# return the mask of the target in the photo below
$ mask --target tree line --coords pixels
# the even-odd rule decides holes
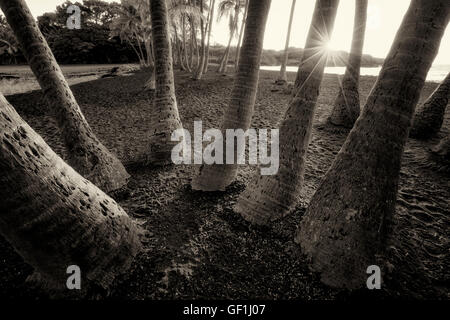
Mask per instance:
[[[45,13],[37,18],[39,27],[50,47],[58,63],[64,64],[138,63],[149,64],[147,51],[151,43],[144,41],[151,38],[151,30],[150,21],[144,18],[149,16],[148,6],[145,1],[124,1],[120,3],[97,0],[84,0],[80,2],[67,1],[61,5],[57,6],[54,12]],[[221,1],[218,6],[214,3],[209,4],[211,8],[202,5],[201,1],[193,1],[189,5],[179,1],[175,2],[170,9],[173,22],[180,26],[173,26],[172,34],[180,31],[180,41],[183,37],[180,16],[187,15],[194,16],[195,42],[200,43],[203,36],[210,40],[210,30],[215,19],[213,8],[219,11],[218,15],[220,19],[230,19],[229,28],[229,46],[214,44],[207,46],[209,61],[214,64],[221,65],[222,70],[225,62],[236,65],[239,55],[240,46],[231,46],[231,40],[238,39],[239,45],[242,41],[244,23],[239,24],[245,14],[245,1],[238,2],[237,11],[234,5],[235,0]],[[26,60],[4,16],[0,16],[0,64],[24,64]],[[286,51],[282,50],[263,50],[261,64],[269,66],[281,65]],[[68,15],[67,8],[73,4],[79,7],[81,11],[82,30],[70,29],[66,26]],[[295,66],[303,54],[303,48],[288,48],[289,56],[288,65]],[[337,58],[328,62],[329,66],[346,66],[343,62],[347,60],[348,53],[341,51],[337,51],[332,54]],[[384,60],[368,55],[362,55],[362,67],[369,67],[380,66]],[[202,52],[193,43],[195,48],[192,52],[192,58],[201,59],[195,56]],[[180,68],[186,68],[181,58],[174,62]],[[184,41],[180,48],[176,46],[177,52],[184,51],[186,45]],[[185,31],[188,38],[189,29],[185,25]],[[191,60],[190,47],[188,56]],[[181,42],[175,41],[178,46]]]

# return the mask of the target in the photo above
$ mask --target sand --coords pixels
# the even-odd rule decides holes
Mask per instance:
[[[115,281],[110,297],[114,299],[193,299],[204,298],[227,299],[355,299],[363,297],[380,299],[396,297],[448,298],[449,265],[449,174],[429,158],[428,149],[450,130],[450,110],[446,115],[443,128],[437,137],[429,141],[409,140],[403,158],[394,232],[389,240],[382,290],[370,291],[366,289],[350,292],[330,288],[321,284],[317,275],[310,272],[307,263],[293,240],[295,231],[311,197],[344,141],[348,131],[327,126],[325,122],[338,91],[337,75],[326,75],[322,87],[315,119],[312,142],[308,152],[305,185],[299,198],[299,204],[290,216],[270,227],[261,228],[250,226],[232,211],[232,206],[254,172],[255,166],[241,166],[237,180],[225,192],[203,193],[192,191],[190,181],[196,170],[196,166],[170,166],[158,168],[145,165],[142,161],[148,149],[148,138],[152,94],[141,89],[149,75],[142,72],[132,76],[98,80],[78,84],[72,87],[86,117],[103,143],[123,161],[132,177],[128,186],[118,193],[112,195],[129,214],[149,232],[145,240],[146,251],[139,256],[130,271]],[[191,80],[190,75],[176,71],[176,89],[181,118],[185,127],[192,132],[194,120],[203,120],[203,128],[218,128],[229,99],[233,82],[232,76],[223,76],[210,72],[200,81]],[[9,100],[36,131],[41,134],[53,149],[64,157],[65,150],[53,120],[39,92],[32,93],[10,96]],[[1,264],[0,269],[0,297],[46,297],[45,293],[29,287],[24,281],[31,270],[4,240],[0,239]],[[280,92],[272,92],[277,72],[262,71],[252,128],[274,128],[282,116],[290,97]],[[361,77],[361,102],[364,104],[376,77]],[[437,84],[427,83],[422,93],[421,102],[428,96]],[[295,73],[288,76],[293,80]]]

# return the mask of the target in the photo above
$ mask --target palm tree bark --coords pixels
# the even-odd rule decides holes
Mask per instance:
[[[170,38],[168,16],[168,12],[165,0],[150,0],[152,26],[153,42],[155,53],[155,62],[156,90],[152,115],[150,141],[150,147],[149,162],[155,164],[159,165],[171,163],[171,152],[176,143],[171,141],[171,135],[174,130],[181,129],[182,125],[179,116],[175,92]]]
[[[83,176],[107,192],[120,188],[127,183],[129,176],[125,169],[119,160],[102,145],[85,119],[48,45],[40,31],[24,0],[0,0],[0,6],[20,45],[26,58],[42,89],[45,98],[50,108],[55,114],[59,128],[63,136],[68,153],[68,162]]]
[[[413,125],[410,131],[410,137],[421,139],[426,139],[433,136],[439,132],[443,123],[446,108],[448,104],[450,96],[450,72],[443,81],[423,105],[421,105],[414,116]]]
[[[66,289],[67,267],[76,264],[81,270],[83,290],[92,285],[108,288],[115,276],[126,271],[141,247],[138,228],[116,202],[90,182],[81,176],[58,156],[51,149],[44,141],[16,112],[0,92],[0,232],[12,245],[25,261],[33,267],[45,286],[54,289]]]
[[[279,170],[276,175],[266,176],[256,175],[248,187],[241,195],[234,209],[251,223],[263,225],[287,215],[296,204],[298,196],[303,184],[306,153],[309,145],[314,114],[320,86],[327,60],[326,45],[332,33],[339,0],[317,0],[301,63],[298,71],[294,89],[294,94],[282,121],[279,134],[280,142],[280,157]]]
[[[312,269],[321,273],[323,282],[332,286],[353,289],[364,287],[366,283],[368,266],[375,264],[381,266],[380,258],[385,250],[387,236],[390,232],[396,202],[401,160],[415,108],[428,72],[436,55],[450,17],[450,8],[446,0],[412,0],[380,73],[361,115],[312,199],[300,225],[296,239],[303,251],[312,260]]]
[[[225,113],[222,125],[222,130],[231,129],[242,129],[246,131],[250,125],[254,107],[259,77],[259,72],[265,29],[271,0],[250,0],[248,14],[240,60],[240,64],[236,75],[230,103]],[[223,190],[234,181],[237,173],[237,165],[202,165],[198,175],[192,182],[192,188],[196,190],[210,191]],[[224,152],[224,159],[226,159],[226,152]],[[236,148],[233,154],[237,155]],[[224,136],[225,143],[226,145],[226,136]]]
[[[280,71],[280,74],[279,78],[277,82],[282,84],[287,82],[287,75],[286,70],[288,62],[289,52],[289,46],[291,33],[293,18],[295,10],[296,0],[292,0],[292,2],[290,16],[288,27],[288,29],[285,46],[284,55]]]
[[[208,37],[206,49],[206,57],[204,65],[203,73],[207,73],[209,64],[209,60],[210,54],[209,55],[210,49],[210,41],[213,23],[215,8],[215,0],[212,0],[210,16],[209,22],[208,33]]]
[[[364,43],[367,16],[368,0],[356,0],[355,7],[355,16],[351,51],[349,55],[347,67],[340,88],[338,96],[335,101],[333,110],[329,118],[329,122],[335,125],[348,128],[352,128],[360,113],[359,84],[361,63]]]
[[[247,17],[248,11],[248,0],[246,0],[245,4],[245,8],[242,21],[240,30],[239,35],[236,52],[235,57],[235,70],[239,69],[238,68],[240,55],[242,38],[245,25]]]

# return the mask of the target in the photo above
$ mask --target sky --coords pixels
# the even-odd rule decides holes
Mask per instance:
[[[365,38],[364,53],[377,57],[384,58],[388,52],[395,36],[396,32],[409,5],[410,0],[369,0],[367,29]],[[272,0],[271,7],[265,33],[264,48],[279,50],[284,49],[286,38],[287,28],[292,0]],[[340,0],[338,11],[330,47],[331,49],[349,51],[351,44],[354,16],[354,0]],[[297,0],[290,43],[291,47],[303,47],[306,39],[314,7],[315,0]],[[66,1],[64,0],[26,0],[29,7],[35,17],[47,12],[55,11],[56,6]],[[215,21],[213,28],[212,43],[216,43],[226,45],[228,41],[228,19],[224,18],[219,22]],[[442,40],[439,53],[435,60],[434,64],[450,64],[450,28],[448,27]],[[112,0],[105,0],[112,3]],[[221,0],[216,0],[217,4]],[[233,43],[237,42],[236,38]]]

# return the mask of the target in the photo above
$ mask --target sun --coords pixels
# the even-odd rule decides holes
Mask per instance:
[[[332,41],[334,40],[328,40],[330,41],[326,42],[324,47],[326,51],[326,52],[330,53],[334,51],[338,51],[338,46]]]
[[[331,41],[328,41],[325,45],[325,49],[328,53],[332,51],[333,51],[333,47],[331,43]]]

